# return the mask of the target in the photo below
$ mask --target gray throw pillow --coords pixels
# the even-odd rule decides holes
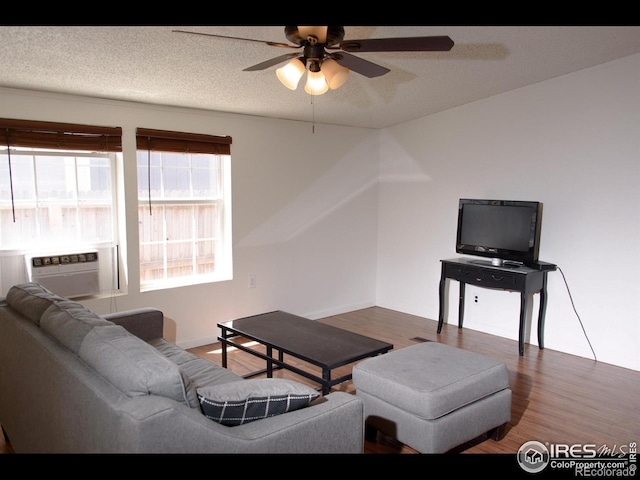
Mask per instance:
[[[166,397],[189,406],[187,397],[188,379],[182,375],[178,366],[166,358],[145,342],[126,331],[123,327],[114,325],[95,326],[84,338],[78,354],[88,365],[125,394],[133,397],[153,394]]]
[[[90,310],[79,303],[70,300],[64,299],[52,303],[44,312],[40,320],[40,325],[43,330],[54,337],[68,349],[77,354],[80,347],[86,335],[96,326],[113,326],[113,323],[100,317]]]
[[[272,378],[262,378],[226,383],[218,385],[197,388],[198,397],[203,413],[210,419],[227,426],[235,426],[302,408],[319,396],[318,391],[306,385],[291,380]]]
[[[6,301],[12,308],[31,320],[31,321],[40,326],[40,320],[42,315],[49,306],[56,301],[64,300],[64,298],[55,294],[38,283],[25,283],[12,286],[6,296]]]

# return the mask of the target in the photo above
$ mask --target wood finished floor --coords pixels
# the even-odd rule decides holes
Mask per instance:
[[[509,380],[512,391],[512,415],[504,437],[498,442],[482,436],[456,449],[451,453],[503,453],[516,454],[522,444],[531,440],[554,443],[580,444],[593,443],[597,445],[620,446],[640,439],[640,372],[548,349],[541,350],[535,345],[525,345],[524,357],[518,356],[518,342],[465,328],[459,330],[455,324],[445,324],[441,334],[437,335],[437,321],[377,307],[373,307],[322,319],[318,321],[392,343],[397,350],[425,340],[434,341],[486,355],[504,361],[509,371]],[[234,351],[229,354],[229,369],[242,375],[265,367],[263,361],[244,352]],[[412,454],[416,451],[379,434],[376,442],[365,442],[365,453],[391,453]],[[220,344],[213,344],[190,350],[194,353],[220,364]],[[274,375],[314,385],[305,378],[285,370],[277,370]],[[335,386],[333,390],[355,393],[352,381]],[[334,378],[349,373],[353,364],[334,371]],[[302,361],[296,366],[309,369]]]
[[[509,371],[510,387],[513,391],[511,420],[502,439],[497,442],[482,436],[455,449],[451,453],[465,453],[515,454],[523,443],[532,440],[552,443],[605,445],[611,447],[640,441],[640,372],[547,349],[541,350],[536,346],[526,344],[524,356],[519,356],[516,341],[446,324],[440,336],[436,333],[437,321],[377,307],[372,307],[316,320],[321,322],[392,343],[396,350],[425,340],[434,341],[486,355],[504,361]],[[414,450],[379,434],[376,441],[365,441],[365,454],[416,454]],[[235,350],[229,353],[229,368],[240,375],[264,368],[263,361],[244,352]],[[221,365],[220,345],[216,343],[190,349],[195,354]],[[277,370],[273,376],[295,379],[304,383],[313,384],[305,378],[285,370]],[[337,385],[334,389],[355,394],[352,381]],[[0,453],[12,453],[11,447],[5,443],[0,434]],[[353,364],[334,371],[333,376],[348,374]],[[300,362],[299,367],[310,368],[305,364]]]

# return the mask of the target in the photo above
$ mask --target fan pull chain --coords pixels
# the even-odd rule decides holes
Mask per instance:
[[[15,207],[14,198],[14,193],[12,177],[12,169],[11,160],[10,143],[9,128],[7,128],[6,131],[7,155],[8,159],[9,175],[10,184],[11,198],[12,205],[13,223],[16,223]]]
[[[315,97],[312,93],[311,95],[312,113],[312,134],[315,134],[315,106],[314,97]]]
[[[151,146],[150,137],[148,137],[148,193],[149,213],[151,217],[152,215],[151,190],[151,165],[150,156]]]

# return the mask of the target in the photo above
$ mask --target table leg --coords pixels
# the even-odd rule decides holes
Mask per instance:
[[[322,372],[322,391],[323,395],[327,395],[328,394],[330,389],[331,375],[331,371],[329,368],[323,367]]]
[[[227,329],[223,327],[221,327],[221,332],[222,354],[222,367],[227,368],[227,344],[226,340],[227,336]]]
[[[445,284],[446,278],[444,274],[444,265],[443,268],[442,273],[439,285],[439,317],[437,331],[438,335],[441,331],[443,326],[444,318],[444,313],[445,291]]]
[[[525,325],[527,304],[527,300],[528,294],[524,291],[522,291],[521,294],[520,323],[519,321],[519,355],[522,356],[524,355],[524,345]]]
[[[272,378],[273,365],[271,361],[272,360],[267,360],[267,378]],[[272,356],[272,347],[267,345],[266,350],[266,354],[270,359]]]
[[[463,327],[464,314],[465,302],[465,288],[466,284],[463,282],[459,282],[459,316],[458,327],[461,328]]]
[[[546,296],[547,274],[545,271],[543,274],[543,282],[542,287],[540,291],[540,299],[538,321],[538,344],[540,349],[544,349],[544,327],[546,308]]]

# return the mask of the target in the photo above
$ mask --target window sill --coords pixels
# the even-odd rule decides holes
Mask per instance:
[[[140,290],[142,293],[146,292],[169,289],[185,287],[211,283],[217,283],[232,280],[234,276],[230,275],[206,275],[201,276],[187,277],[151,282],[141,283]]]

